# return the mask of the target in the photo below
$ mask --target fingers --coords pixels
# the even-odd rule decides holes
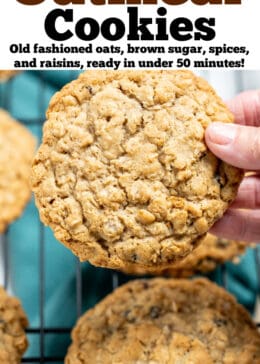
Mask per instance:
[[[250,177],[246,177],[242,182],[239,188],[237,196],[235,200],[231,206],[231,208],[256,209],[260,209],[260,176],[252,176]],[[260,225],[260,220],[259,223]]]
[[[260,168],[260,128],[258,128],[260,125],[260,90],[248,91],[239,95],[229,102],[229,106],[235,117],[235,122],[240,125],[217,123],[210,124],[206,131],[205,138],[207,144],[211,151],[221,159],[237,167],[249,170],[256,170]]]
[[[254,91],[247,91],[242,93],[237,96],[232,100],[228,102],[229,109],[234,113],[235,121],[237,124],[253,126],[260,126],[260,90],[256,90]]]
[[[232,209],[227,211],[225,215],[211,228],[210,232],[220,237],[228,239],[245,241],[252,242],[260,242],[260,210],[240,210]]]
[[[240,94],[236,98],[229,102],[229,106],[235,117],[235,124],[212,123],[207,129],[205,135],[206,142],[210,150],[221,159],[234,166],[247,170],[256,171],[260,169],[260,91],[250,91]],[[216,235],[224,238],[254,242],[260,242],[260,176],[254,175],[244,179],[239,189],[237,197],[231,207],[222,218],[212,227],[211,232]]]
[[[205,140],[210,150],[221,159],[230,164],[237,167],[249,170],[260,170],[260,127],[245,126],[232,124],[228,124],[215,122],[215,123],[210,124],[205,133]]]

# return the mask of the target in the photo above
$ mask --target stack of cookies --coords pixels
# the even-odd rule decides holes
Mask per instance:
[[[33,162],[32,184],[42,221],[53,229],[55,236],[83,261],[87,260],[98,266],[122,270],[131,273],[187,277],[198,272],[208,272],[224,261],[234,259],[245,251],[246,243],[223,240],[207,234],[212,225],[221,217],[234,199],[243,176],[242,171],[219,160],[208,149],[204,140],[205,129],[212,122],[233,122],[233,116],[208,83],[188,71],[87,71],[55,95],[50,104],[44,129],[42,143]],[[152,278],[133,281],[119,288],[81,318],[72,333],[73,342],[65,360],[66,364],[106,364],[133,363],[168,364],[225,363],[260,364],[260,336],[246,311],[227,292],[205,279]]]

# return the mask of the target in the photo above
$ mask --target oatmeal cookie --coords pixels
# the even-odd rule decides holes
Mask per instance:
[[[15,76],[15,75],[20,72],[19,71],[11,70],[0,70],[0,84],[1,82],[5,82],[7,81],[11,78]]]
[[[31,195],[29,180],[32,160],[35,148],[35,139],[27,129],[19,123],[11,118],[9,114],[3,110],[0,109],[0,233],[4,232],[9,223],[20,216]]]
[[[122,271],[126,272],[124,273],[139,275],[151,274],[154,275],[162,275],[176,277],[188,277],[200,273],[207,273],[214,270],[218,265],[228,261],[232,261],[237,264],[241,255],[245,253],[247,247],[252,246],[247,242],[231,240],[220,238],[208,233],[200,245],[191,253],[181,261],[175,263],[169,268],[161,270],[149,268],[144,269],[134,265]]]
[[[25,329],[28,324],[26,316],[22,308],[19,300],[13,297],[9,297],[5,291],[1,286],[0,289],[0,364],[17,364],[21,362],[21,358],[26,349],[28,345],[25,333]]]
[[[119,288],[81,317],[72,332],[72,338],[73,342],[68,351],[65,364],[191,364],[238,364],[260,364],[260,335],[245,309],[237,303],[234,297],[218,286],[205,279],[188,280],[182,279],[177,280],[171,279],[156,278],[156,279],[132,281]]]
[[[34,160],[32,184],[42,221],[53,229],[57,239],[73,251],[82,261],[88,260],[95,265],[113,268],[121,268],[131,264],[148,267],[167,267],[192,251],[216,220],[220,218],[234,198],[242,176],[241,171],[219,160],[208,150],[204,140],[204,130],[213,121],[232,122],[233,116],[208,83],[189,71],[88,71],[66,86],[52,98],[47,114],[47,120],[43,132],[43,141]]]

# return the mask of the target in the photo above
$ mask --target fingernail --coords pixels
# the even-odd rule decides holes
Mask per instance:
[[[209,141],[215,144],[222,145],[227,145],[232,143],[235,137],[236,133],[236,125],[232,124],[227,124],[215,122],[208,127],[207,134]]]

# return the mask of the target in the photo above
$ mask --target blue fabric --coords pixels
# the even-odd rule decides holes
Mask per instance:
[[[12,224],[9,230],[10,264],[11,270],[10,276],[13,291],[22,301],[25,310],[30,318],[30,327],[39,327],[39,287],[40,246],[39,242],[41,237],[38,213],[32,200],[28,205],[22,217]],[[76,303],[76,258],[61,244],[56,242],[50,229],[44,228],[45,291],[44,308],[44,321],[46,327],[71,327],[75,322],[77,316]],[[26,123],[40,142],[42,124],[27,123],[35,120],[44,121],[44,114],[51,96],[65,84],[71,80],[77,77],[77,72],[59,71],[46,71],[42,72],[25,72],[18,75],[10,82],[0,85],[0,106],[8,109],[14,117]],[[228,288],[248,310],[253,311],[256,300],[256,296],[259,289],[257,277],[254,252],[250,249],[239,265],[234,265],[230,263],[226,264]],[[82,267],[83,297],[83,306],[84,310],[92,306],[103,297],[112,290],[112,272],[104,269],[93,267],[86,262]],[[70,340],[69,335],[46,335],[45,344],[45,355],[64,355]],[[39,336],[30,334],[30,346],[25,356],[39,356]],[[219,269],[208,276],[221,284],[221,275]],[[127,281],[129,277],[119,274],[119,284]]]

